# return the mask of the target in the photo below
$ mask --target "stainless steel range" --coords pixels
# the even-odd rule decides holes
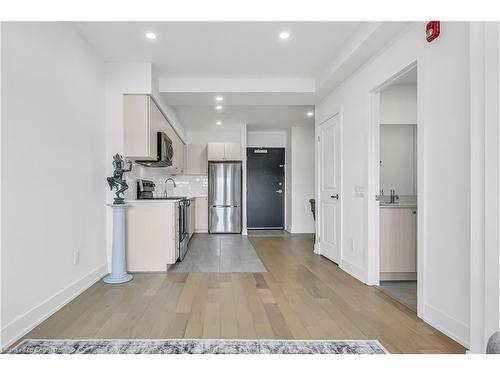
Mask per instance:
[[[188,250],[189,234],[189,225],[190,221],[189,216],[189,212],[190,200],[186,197],[176,197],[172,196],[166,197],[155,197],[154,193],[155,189],[155,184],[153,181],[140,179],[137,182],[137,200],[175,200],[179,201],[179,261],[183,260]]]

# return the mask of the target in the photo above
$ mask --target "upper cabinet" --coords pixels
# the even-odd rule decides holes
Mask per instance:
[[[153,120],[154,116],[152,112],[152,102],[148,96],[144,95],[124,95],[124,153],[127,158],[132,159],[154,160],[157,156],[156,141],[156,134],[154,130]]]
[[[124,153],[126,158],[133,160],[153,160],[157,159],[157,132],[164,132],[171,139],[174,153],[173,161],[173,165],[165,169],[170,173],[175,174],[184,173],[184,163],[185,145],[166,118],[153,99],[148,95],[124,95]]]
[[[241,160],[241,143],[208,143],[208,161],[236,161]]]
[[[206,175],[208,162],[207,155],[207,144],[187,144],[186,147],[185,173],[193,175]]]

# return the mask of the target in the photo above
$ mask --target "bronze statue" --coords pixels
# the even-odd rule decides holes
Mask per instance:
[[[126,162],[129,166],[128,169],[125,169],[125,162],[121,155],[115,154],[113,157],[113,163],[114,169],[113,176],[107,177],[107,181],[110,187],[110,190],[113,190],[113,187],[117,189],[114,200],[113,204],[124,204],[124,198],[119,195],[124,193],[124,191],[128,189],[128,185],[123,178],[123,173],[132,171],[132,162],[128,161]]]

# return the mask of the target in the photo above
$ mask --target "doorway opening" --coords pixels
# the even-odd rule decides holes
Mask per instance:
[[[284,230],[284,217],[285,206],[284,202],[285,180],[285,148],[247,148],[247,228],[250,230]]]
[[[418,281],[417,262],[417,217],[418,213],[417,186],[417,161],[418,157],[417,146],[418,131],[417,114],[417,67],[413,66],[393,79],[378,91],[378,117],[375,134],[377,145],[375,155],[378,161],[377,175],[375,179],[378,183],[378,204],[376,216],[378,220],[378,288],[391,297],[417,313],[417,285]]]

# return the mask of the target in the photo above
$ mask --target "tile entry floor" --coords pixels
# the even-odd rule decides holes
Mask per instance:
[[[175,264],[168,268],[168,272],[250,272],[254,273],[263,272],[268,272],[251,243],[246,237],[238,234],[217,234],[219,235],[197,233],[193,236],[189,242],[188,251],[183,261]]]
[[[416,312],[417,310],[417,281],[380,281],[380,284],[378,288],[388,295],[412,310]]]

